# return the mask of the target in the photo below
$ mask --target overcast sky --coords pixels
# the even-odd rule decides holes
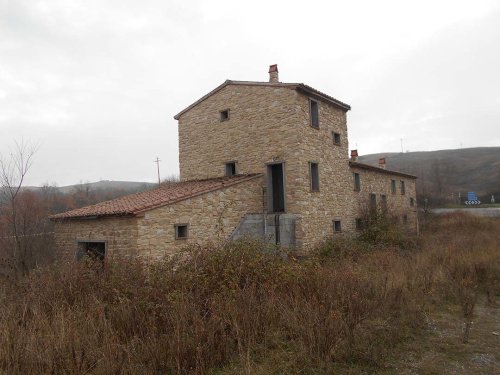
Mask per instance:
[[[174,115],[227,79],[268,81],[268,65],[278,63],[281,82],[304,82],[351,105],[348,120],[350,149],[358,147],[360,154],[401,151],[401,137],[404,150],[413,151],[500,145],[500,2],[496,0],[420,0],[296,1],[84,0],[0,0],[0,154],[7,155],[15,140],[23,139],[38,145],[35,161],[27,180],[28,184],[54,183],[60,186],[103,179],[116,180],[155,181],[156,177],[155,157],[159,156],[162,176],[178,174],[178,149],[177,126]]]

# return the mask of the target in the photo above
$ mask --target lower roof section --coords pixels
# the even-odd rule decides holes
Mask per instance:
[[[371,165],[366,164],[357,162],[355,161],[349,161],[349,166],[352,168],[357,168],[374,171],[379,173],[398,176],[413,179],[417,179],[417,176],[401,172],[389,170]]]
[[[74,219],[87,219],[111,216],[134,216],[152,209],[172,204],[204,194],[223,189],[262,176],[262,174],[256,173],[197,180],[191,180],[173,183],[167,183],[155,189],[125,196],[93,205],[80,208],[51,216],[50,219],[55,221],[59,220]]]

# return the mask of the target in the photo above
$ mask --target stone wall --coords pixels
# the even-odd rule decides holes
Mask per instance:
[[[121,217],[79,220],[57,221],[55,225],[56,241],[59,253],[71,259],[75,259],[78,249],[78,242],[97,241],[106,241],[106,258],[124,255],[138,255],[143,258],[150,259],[155,259],[176,253],[189,244],[203,243],[212,240],[226,240],[237,226],[246,213],[262,213],[262,177],[257,177],[232,186],[149,211],[139,217]],[[175,224],[188,224],[188,239],[175,239]]]
[[[212,192],[146,212],[144,217],[138,219],[138,245],[141,255],[156,258],[177,252],[189,244],[201,244],[208,241],[226,240],[237,226],[246,213],[262,213],[262,176],[257,178],[234,185],[227,188]],[[175,239],[175,224],[188,224],[188,239]]]
[[[228,85],[179,117],[179,155],[181,180],[201,179],[225,175],[225,162],[236,161],[237,173],[266,173],[265,164],[274,160],[285,160],[292,164],[301,141],[297,130],[301,108],[299,104],[300,97],[298,93],[290,88],[262,86]],[[220,121],[221,110],[229,110],[229,120]]]
[[[380,203],[380,195],[386,195],[389,212],[400,219],[406,214],[408,229],[417,230],[416,199],[414,207],[410,206],[410,198],[415,198],[415,180],[395,174],[359,167],[350,167],[348,157],[348,136],[345,110],[320,97],[313,97],[319,108],[319,128],[310,126],[310,96],[284,85],[229,84],[179,116],[180,180],[201,179],[224,175],[226,162],[236,162],[236,173],[263,173],[264,176],[220,190],[147,212],[141,217],[130,219],[122,218],[91,220],[57,224],[58,244],[65,246],[74,253],[77,240],[81,238],[106,239],[110,254],[124,253],[131,247],[137,248],[141,256],[156,258],[179,251],[184,245],[220,239],[227,239],[246,214],[260,214],[265,212],[265,195],[267,164],[282,162],[284,167],[286,215],[293,220],[285,227],[296,232],[293,243],[299,252],[306,252],[324,238],[334,234],[333,220],[341,220],[342,232],[353,233],[356,229],[356,218],[361,217],[369,199],[369,194],[374,193]],[[319,191],[311,191],[310,162],[319,164]],[[188,224],[189,239],[175,239],[175,224]],[[361,191],[354,191],[353,171],[361,176]],[[390,179],[397,180],[397,194],[391,194]],[[399,190],[401,180],[405,180],[406,192],[402,196]],[[229,110],[228,118],[221,121],[220,111]],[[340,136],[340,143],[334,142],[333,131]]]
[[[68,259],[76,259],[78,248],[78,242],[97,241],[106,241],[106,258],[109,259],[116,256],[131,255],[137,254],[137,219],[129,217],[114,217],[110,218],[79,220],[55,221],[55,241],[58,254]]]
[[[333,233],[333,220],[341,220],[344,231],[354,231],[351,219],[353,202],[352,189],[352,177],[349,170],[348,157],[348,143],[346,117],[346,112],[325,101],[318,101],[319,109],[319,130],[310,126],[309,99],[306,95],[300,95],[300,114],[299,131],[301,142],[295,156],[298,161],[297,168],[293,173],[294,186],[291,193],[293,201],[291,205],[292,212],[299,216],[296,227],[298,250],[306,252],[317,243]],[[309,162],[318,163],[319,173],[319,192],[311,191],[311,183],[309,169]],[[340,133],[340,144],[336,145],[333,141],[332,132]]]
[[[348,149],[346,111],[318,98],[320,124],[318,129],[310,126],[309,97],[287,87],[277,86],[228,85],[179,117],[179,138],[181,179],[203,178],[223,175],[225,162],[237,161],[237,173],[267,173],[266,164],[278,161],[284,162],[286,212],[296,215],[296,244],[298,249],[310,246],[331,233],[332,219],[338,217],[347,218],[351,214],[353,202],[351,176],[348,164]],[[320,192],[311,192],[309,162],[319,163]],[[229,120],[220,121],[220,111],[229,109]],[[332,132],[340,134],[340,144],[334,144]],[[346,220],[346,230],[353,230],[354,226]]]
[[[357,206],[354,213],[355,217],[361,218],[368,208],[370,199],[370,194],[375,194],[378,208],[381,209],[382,196],[385,195],[387,200],[387,212],[389,216],[395,218],[399,223],[403,224],[403,216],[407,215],[407,222],[406,226],[409,231],[416,232],[418,229],[416,189],[415,179],[395,174],[391,174],[353,166],[351,168],[352,172],[359,173],[361,187],[360,191],[353,191],[356,198]],[[391,180],[396,181],[396,192],[391,192]],[[405,194],[401,193],[401,181],[405,182]],[[413,206],[410,204],[413,198]]]

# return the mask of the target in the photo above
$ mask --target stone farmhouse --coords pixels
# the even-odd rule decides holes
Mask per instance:
[[[178,252],[184,245],[218,239],[226,240],[250,236],[295,249],[299,253],[304,253],[326,237],[354,233],[362,227],[365,212],[376,207],[387,212],[410,231],[417,231],[415,176],[386,169],[382,158],[378,167],[363,164],[356,161],[357,151],[353,150],[349,159],[346,115],[350,106],[303,83],[284,83],[279,81],[277,65],[271,65],[268,82],[233,81],[229,79],[173,117],[178,121],[180,182],[167,184],[158,188],[52,216],[55,223],[56,243],[60,250],[78,257],[89,252],[108,257],[124,254],[157,257]]]

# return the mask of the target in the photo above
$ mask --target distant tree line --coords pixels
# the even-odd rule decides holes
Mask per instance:
[[[48,219],[50,215],[85,206],[112,199],[146,189],[147,185],[140,189],[107,188],[93,189],[87,182],[76,185],[70,193],[62,193],[57,187],[46,184],[39,189],[31,190],[23,187],[25,178],[30,169],[37,148],[25,142],[18,142],[8,156],[0,155],[0,275],[19,276],[27,274],[32,268],[51,262],[54,258],[53,223]]]

